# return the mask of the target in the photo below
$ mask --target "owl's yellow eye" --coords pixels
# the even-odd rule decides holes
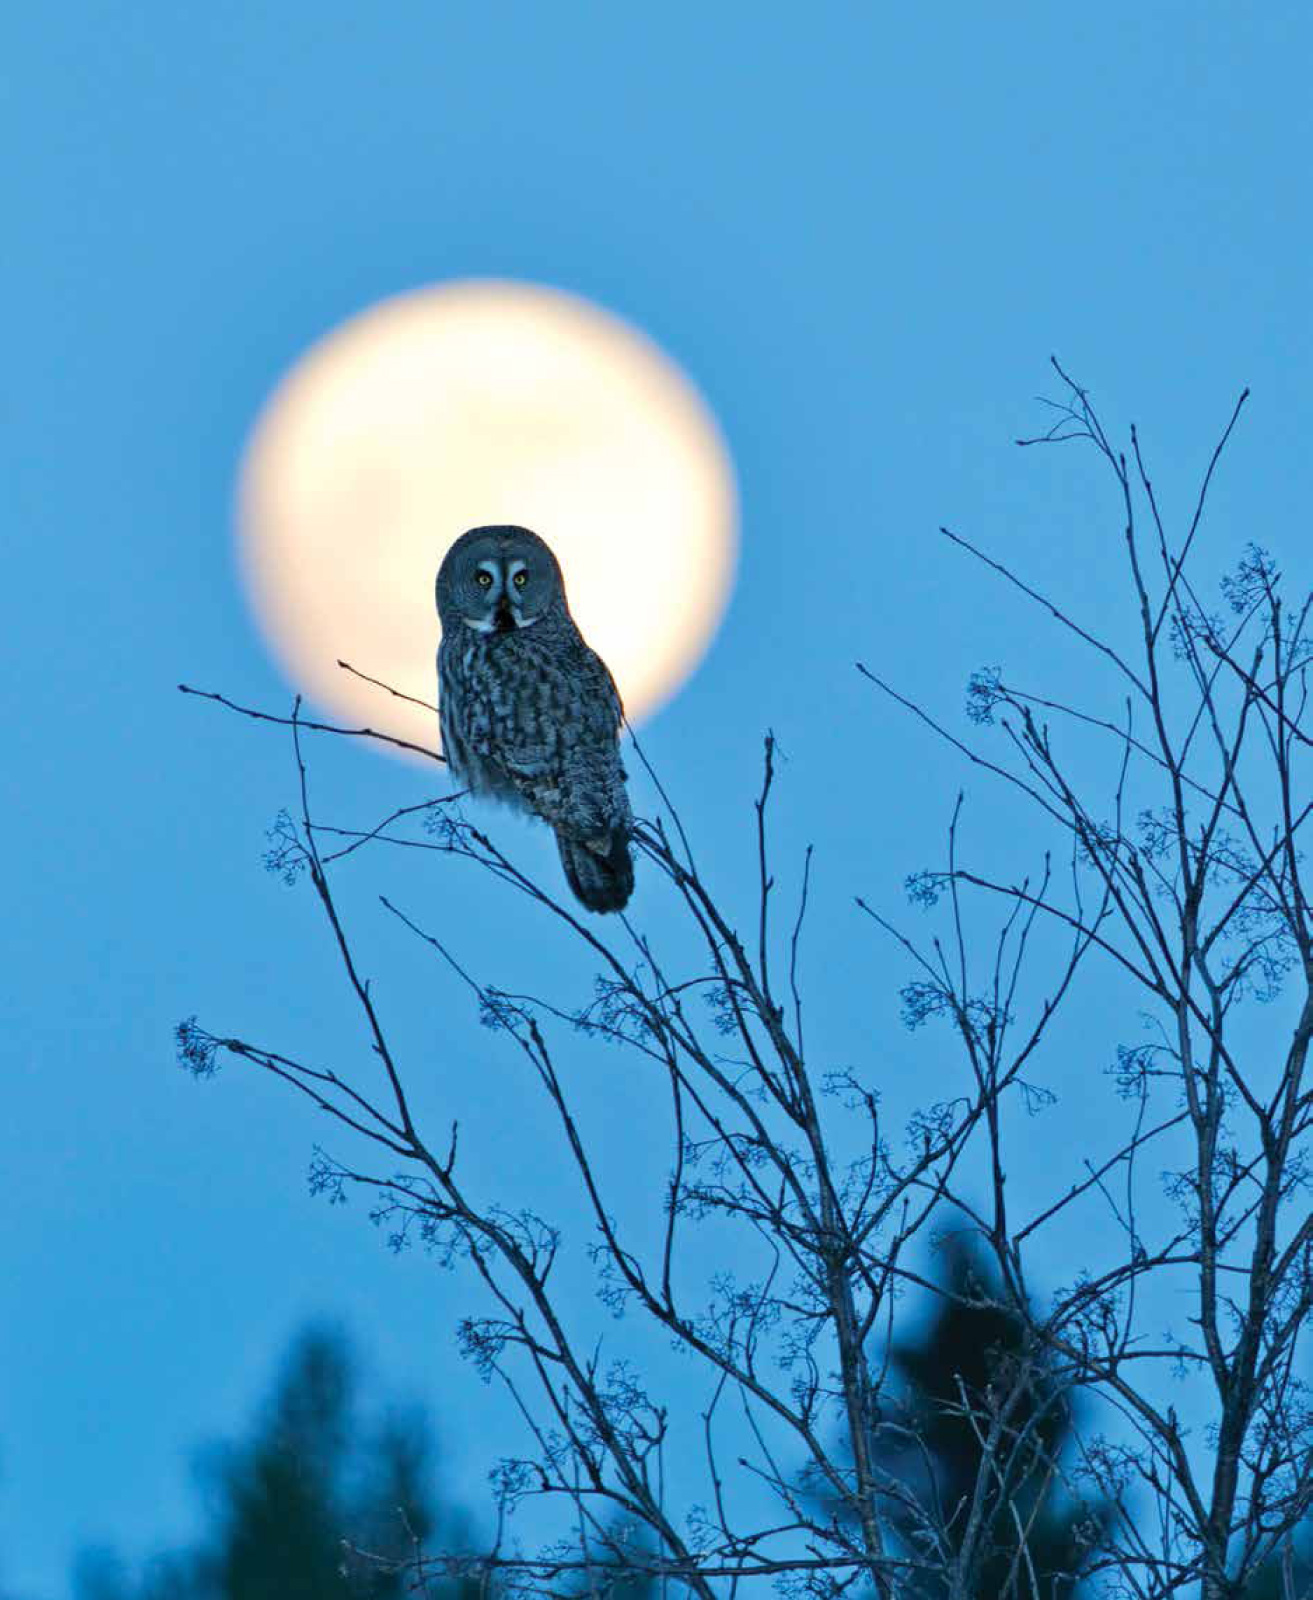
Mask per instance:
[[[528,580],[528,576],[526,571],[522,569],[515,573],[512,580],[514,585],[517,589],[523,589]]]
[[[479,570],[475,576],[475,580],[478,585],[485,590],[491,587],[493,581],[491,574],[484,570]]]

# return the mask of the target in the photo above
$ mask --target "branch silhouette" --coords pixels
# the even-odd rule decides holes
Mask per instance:
[[[1313,1501],[1313,1416],[1305,1380],[1313,1290],[1313,1232],[1307,1201],[1313,1109],[1313,930],[1301,842],[1307,818],[1308,599],[1287,606],[1273,560],[1253,546],[1221,584],[1229,622],[1203,606],[1191,567],[1209,491],[1246,397],[1235,405],[1176,546],[1159,510],[1137,432],[1118,450],[1084,390],[1053,363],[1062,387],[1041,442],[1089,448],[1116,486],[1132,643],[1103,637],[978,543],[944,529],[949,540],[1091,651],[1107,676],[1080,705],[996,667],[972,676],[963,733],[869,666],[857,670],[1000,789],[1037,857],[1030,875],[966,859],[963,796],[952,806],[943,864],[911,874],[908,896],[936,931],[917,939],[864,894],[852,898],[904,967],[903,1021],[943,1029],[942,1087],[901,1129],[887,1129],[879,1086],[898,1066],[892,1046],[837,1072],[808,1056],[799,952],[817,908],[809,846],[788,906],[771,836],[781,778],[771,734],[744,833],[756,872],[748,904],[727,905],[688,842],[697,832],[638,747],[652,807],[634,835],[650,888],[683,931],[655,940],[631,912],[600,924],[535,880],[451,795],[399,808],[368,828],[320,820],[302,744],[305,731],[372,739],[441,758],[403,740],[205,698],[293,736],[299,803],[277,824],[269,865],[315,894],[368,1047],[328,1067],[187,1021],[177,1031],[182,1061],[205,1077],[226,1057],[266,1071],[308,1099],[354,1143],[352,1159],[317,1157],[311,1185],[333,1196],[363,1185],[394,1245],[421,1244],[459,1272],[476,1303],[458,1330],[465,1357],[514,1398],[525,1432],[496,1467],[497,1532],[491,1546],[416,1556],[412,1582],[460,1574],[513,1594],[604,1594],[638,1580],[709,1599],[782,1583],[798,1596],[1043,1597],[1085,1592],[1230,1600],[1282,1562]],[[490,1199],[455,1106],[430,1129],[409,1098],[416,1073],[369,981],[333,882],[341,864],[404,848],[437,874],[455,857],[546,918],[547,937],[584,952],[596,975],[588,997],[508,991],[473,972],[448,933],[394,893],[378,907],[457,982],[493,1039],[519,1055],[539,1098],[524,1124],[570,1172],[601,1312],[563,1290],[558,1261],[579,1246],[518,1172]],[[1080,992],[1137,1029],[1105,1076],[1105,1108],[1058,1183],[1026,1195],[1008,1177],[1088,1041],[1054,1031]],[[582,1109],[571,1058],[592,1045],[620,1048],[635,1065],[650,1114],[607,1135],[622,1148],[666,1141],[665,1179],[654,1194],[625,1190]],[[925,1410],[896,1378],[909,1318],[924,1304],[992,1317],[1009,1336]],[[629,1327],[653,1330],[686,1358],[678,1384],[626,1351]],[[967,1279],[932,1272],[933,1250],[965,1237],[989,1269]],[[937,1416],[971,1442],[969,1472],[946,1477],[933,1451]],[[559,1507],[554,1534],[534,1546],[512,1514],[530,1502]],[[1072,1263],[1067,1283],[1042,1282],[1055,1258]]]

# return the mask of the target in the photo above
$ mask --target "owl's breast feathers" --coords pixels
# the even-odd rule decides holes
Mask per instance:
[[[627,835],[632,821],[619,754],[620,700],[607,668],[571,625],[568,630],[540,625],[510,633],[484,634],[468,628],[443,637],[439,650],[440,710],[443,745],[455,774],[477,794],[509,802],[531,811],[590,850],[607,855]]]

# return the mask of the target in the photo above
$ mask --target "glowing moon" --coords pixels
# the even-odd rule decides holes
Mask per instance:
[[[436,748],[436,717],[365,685],[336,666],[339,659],[425,702],[436,699],[434,577],[447,547],[468,527],[488,523],[523,523],[546,537],[561,560],[572,610],[586,638],[609,664],[634,721],[676,690],[697,664],[716,630],[728,597],[736,547],[736,499],[731,464],[714,417],[688,379],[651,341],[615,316],[563,292],[510,282],[466,281],[406,294],[363,311],[312,347],[278,386],[254,427],[241,470],[238,519],[243,564],[261,626],[292,680],[336,715]]]

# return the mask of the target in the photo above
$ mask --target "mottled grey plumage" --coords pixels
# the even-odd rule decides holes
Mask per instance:
[[[566,877],[575,895],[589,909],[601,912],[622,909],[633,890],[633,868],[629,844],[632,819],[619,752],[621,702],[606,665],[585,643],[569,611],[559,565],[547,543],[526,528],[508,525],[475,528],[461,536],[449,550],[437,575],[436,599],[443,632],[438,653],[441,734],[444,752],[455,775],[476,794],[506,801],[541,817],[554,829]]]

